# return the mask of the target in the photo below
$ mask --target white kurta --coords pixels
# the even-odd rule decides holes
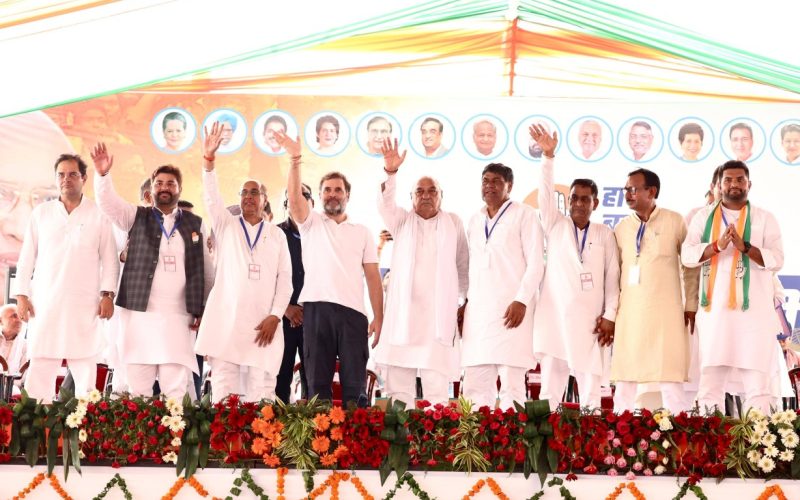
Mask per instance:
[[[589,224],[587,236],[584,230],[578,230],[576,242],[576,228],[571,218],[560,214],[554,199],[553,160],[546,157],[542,163],[542,176],[539,191],[539,206],[547,247],[546,267],[534,322],[534,352],[537,356],[549,355],[566,361],[571,369],[602,376],[609,367],[608,348],[600,346],[594,333],[597,318],[601,316],[610,321],[615,321],[619,297],[619,265],[617,245],[613,231],[604,224]],[[581,258],[579,252],[585,234],[586,239]]]
[[[78,206],[68,214],[61,200],[54,200],[44,203],[33,210],[20,255],[13,295],[26,295],[31,299],[36,315],[29,321],[28,340],[28,354],[30,358],[56,358],[76,359],[99,356],[105,345],[100,322],[97,315],[101,291],[115,291],[119,269],[110,222],[90,199],[84,196]]]
[[[733,256],[733,244],[719,254],[719,262],[710,312],[700,305],[697,315],[700,339],[700,357],[701,369],[708,366],[725,366],[771,373],[774,365],[776,334],[780,328],[774,308],[774,289],[772,273],[781,269],[784,259],[781,232],[775,217],[769,212],[751,205],[751,232],[750,243],[761,251],[765,267],[750,262],[749,308],[745,311],[728,308],[730,273]],[[682,261],[685,266],[699,267],[699,261],[707,244],[701,242],[707,219],[714,205],[702,208],[693,218],[682,251]],[[723,209],[728,222],[734,225],[739,216],[738,211]]]
[[[396,175],[388,176],[378,204],[378,209],[389,232],[393,235],[395,244],[391,266],[381,341],[374,352],[375,363],[402,367],[434,370],[443,374],[450,380],[458,379],[460,372],[459,347],[456,341],[456,314],[458,306],[466,297],[468,282],[469,249],[463,224],[456,214],[440,211],[432,218],[427,220],[396,205]]]
[[[284,340],[279,328],[270,344],[261,348],[255,343],[257,325],[270,314],[282,319],[293,291],[291,262],[284,232],[279,228],[265,221],[254,226],[227,211],[219,190],[216,173],[203,171],[204,198],[215,236],[218,262],[214,284],[207,301],[195,348],[196,353],[236,364],[257,367],[276,376],[281,364],[284,347]],[[251,253],[240,219],[244,224],[250,239],[255,245]],[[258,271],[251,274],[250,267],[258,265]],[[260,226],[261,233],[256,240]]]
[[[27,344],[26,340],[23,336],[25,332],[20,332],[14,340],[8,341],[4,335],[0,332],[0,353],[6,361],[8,365],[8,373],[12,374],[19,373],[21,367],[27,360]]]
[[[185,290],[185,253],[183,239],[176,230],[171,238],[161,237],[159,251],[159,264],[155,270],[146,311],[134,311],[119,307],[120,319],[120,334],[118,338],[118,351],[123,364],[180,364],[198,374],[199,370],[194,351],[195,333],[189,329],[193,317],[186,311]],[[111,175],[102,176],[95,174],[95,191],[99,206],[115,225],[125,232],[129,232],[135,221],[137,207],[122,200],[114,190]],[[204,257],[206,289],[210,289],[212,278],[210,271],[211,264],[204,244]],[[177,207],[172,213],[164,215],[163,223],[167,232],[172,231],[178,211]],[[175,256],[175,272],[167,272],[163,263],[163,255]]]
[[[474,366],[486,364],[504,365],[523,368],[533,368],[537,364],[533,354],[533,318],[536,298],[544,270],[542,229],[534,209],[522,203],[507,201],[492,219],[488,218],[485,206],[472,217],[468,225],[468,238],[470,253],[468,304],[465,313],[462,346],[462,366]],[[523,322],[512,330],[505,327],[503,317],[509,305],[515,300],[527,306]],[[488,241],[485,232],[487,225],[489,229],[494,228]],[[503,210],[508,204],[512,204],[504,214]]]

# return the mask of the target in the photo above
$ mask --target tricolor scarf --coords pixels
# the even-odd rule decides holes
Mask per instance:
[[[739,308],[743,311],[749,309],[750,258],[733,247],[733,259],[730,271],[730,278],[728,308],[733,309]],[[711,259],[703,264],[701,304],[706,311],[710,311],[718,267],[719,255],[714,253]],[[719,202],[714,207],[708,217],[702,239],[703,244],[718,240],[722,229],[722,209]],[[751,234],[751,226],[750,205],[749,201],[741,210],[736,225],[737,232],[742,236],[743,241],[749,241]],[[742,279],[737,279],[736,274],[739,267],[744,271]]]

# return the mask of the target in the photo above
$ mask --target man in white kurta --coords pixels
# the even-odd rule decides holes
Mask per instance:
[[[99,318],[109,318],[113,313],[113,292],[116,288],[119,267],[110,222],[90,199],[81,194],[86,178],[87,165],[77,155],[62,155],[56,163],[56,179],[61,192],[60,198],[41,204],[32,212],[19,260],[14,292],[17,296],[20,318],[29,320],[28,341],[28,355],[31,360],[25,386],[31,397],[49,402],[55,392],[55,383],[63,358],[73,374],[76,395],[83,395],[95,387],[96,364],[105,344]]]
[[[20,369],[27,360],[27,343],[22,332],[23,323],[20,318],[15,304],[6,304],[0,308],[0,354],[7,364],[7,370],[8,374],[16,374],[20,373]],[[19,379],[14,382],[13,394],[18,394],[21,384]]]
[[[423,398],[432,403],[446,403],[449,398],[449,384],[460,378],[459,347],[457,341],[457,308],[465,301],[468,284],[469,251],[463,224],[458,216],[440,209],[441,192],[437,183],[429,177],[420,177],[412,193],[413,212],[396,205],[397,172],[406,154],[398,155],[397,145],[386,139],[383,148],[386,176],[377,206],[385,225],[394,238],[394,248],[384,318],[383,340],[374,351],[375,362],[385,366],[385,389],[388,397],[405,402],[408,407],[413,407],[416,391],[417,370],[421,377]]]
[[[698,402],[701,408],[723,407],[727,378],[735,373],[740,376],[745,392],[745,405],[768,413],[772,395],[770,376],[776,363],[775,335],[779,328],[774,309],[773,273],[781,269],[784,259],[781,233],[775,217],[768,211],[752,206],[746,198],[750,189],[749,170],[743,162],[730,161],[721,166],[720,179],[722,202],[704,208],[693,217],[683,249],[683,263],[687,266],[702,266],[701,305],[697,318],[700,335],[701,372]]]
[[[464,384],[464,396],[479,406],[495,407],[497,394],[496,380],[500,378],[500,407],[507,408],[526,399],[525,373],[536,366],[533,350],[533,320],[536,297],[544,270],[542,229],[534,209],[522,203],[512,201],[509,197],[513,184],[513,171],[503,164],[493,163],[484,168],[482,175],[482,195],[486,205],[470,219],[467,232],[470,251],[468,304],[465,308],[462,347],[462,365],[465,369]]]
[[[258,182],[246,181],[240,191],[242,215],[234,216],[227,209],[220,193],[214,163],[216,148],[221,140],[221,129],[216,122],[205,140],[205,166],[203,171],[204,199],[215,237],[217,264],[214,285],[209,295],[195,347],[197,354],[209,356],[212,373],[212,400],[216,402],[231,394],[243,394],[246,401],[258,401],[262,399],[275,399],[276,377],[281,365],[284,345],[283,336],[274,334],[288,305],[292,292],[292,268],[286,238],[282,230],[264,220],[261,208],[265,204],[266,192]],[[240,366],[247,373],[245,388],[240,387]]]
[[[547,247],[546,267],[534,322],[534,354],[540,360],[542,378],[540,399],[549,399],[552,409],[556,409],[564,394],[571,371],[577,378],[581,405],[599,409],[601,402],[601,386],[609,368],[609,349],[604,345],[611,342],[619,295],[619,265],[616,241],[612,230],[604,224],[591,224],[590,215],[599,203],[596,183],[588,179],[574,179],[568,200],[569,216],[564,216],[559,212],[554,196],[553,166],[557,137],[552,136],[539,126],[531,126],[531,136],[544,148],[538,197],[541,219]]]
[[[199,217],[182,211],[176,206],[181,190],[180,170],[171,166],[160,166],[153,174],[152,190],[155,208],[137,207],[125,201],[115,192],[110,171],[113,162],[104,145],[100,143],[93,152],[96,174],[93,182],[99,206],[115,225],[130,235],[129,247],[120,290],[121,297],[125,288],[141,302],[141,285],[132,279],[126,285],[126,275],[137,277],[150,262],[143,262],[139,255],[141,229],[134,226],[146,218],[157,221],[158,225],[151,223],[159,241],[156,245],[151,275],[144,271],[144,278],[150,281],[149,289],[144,296],[144,308],[120,307],[120,329],[118,351],[125,366],[131,393],[147,397],[152,395],[154,380],[158,380],[162,394],[178,399],[186,394],[191,372],[199,373],[198,364],[194,352],[195,333],[189,327],[198,323],[200,310],[190,314],[187,307],[188,281],[197,279],[186,274],[188,248],[202,253],[198,274],[203,284],[192,295],[202,295],[210,289],[212,280],[211,263],[202,233]],[[191,237],[184,236],[191,227]],[[201,297],[194,302],[202,302]]]

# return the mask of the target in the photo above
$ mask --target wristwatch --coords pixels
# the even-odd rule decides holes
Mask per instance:
[[[745,241],[744,244],[744,249],[742,253],[746,255],[746,253],[747,255],[752,247],[751,243],[749,241]]]
[[[114,297],[114,292],[108,291],[104,291],[102,292],[101,293],[101,297],[108,297],[112,299],[113,301]]]

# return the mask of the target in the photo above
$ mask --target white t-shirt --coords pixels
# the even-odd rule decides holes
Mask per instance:
[[[299,227],[302,244],[302,257],[305,274],[305,282],[298,302],[330,302],[346,306],[367,316],[364,301],[364,277],[363,264],[377,264],[379,260],[375,243],[369,230],[365,226],[351,222],[347,219],[341,223],[337,223],[326,215],[311,210],[307,219]]]

